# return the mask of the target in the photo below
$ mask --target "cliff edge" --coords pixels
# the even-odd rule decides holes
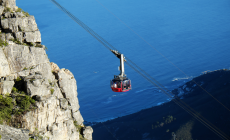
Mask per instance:
[[[93,129],[89,126],[84,126],[84,121],[79,110],[79,104],[77,96],[77,88],[76,81],[73,74],[68,69],[60,69],[56,63],[50,63],[46,53],[46,47],[41,44],[41,34],[38,28],[34,17],[16,6],[15,0],[0,0],[0,13],[1,17],[0,30],[1,30],[0,37],[0,110],[0,135],[2,139],[14,139],[23,140],[27,139],[72,140],[82,140],[84,139],[91,140]]]

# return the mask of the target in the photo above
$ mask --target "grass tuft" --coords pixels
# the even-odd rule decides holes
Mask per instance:
[[[53,87],[52,89],[50,89],[52,96],[54,92],[54,91]]]
[[[2,40],[1,38],[0,41],[0,45],[1,47],[6,46],[9,44],[7,42]]]

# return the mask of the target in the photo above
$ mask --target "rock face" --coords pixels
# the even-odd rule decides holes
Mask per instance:
[[[29,138],[29,131],[27,130],[22,129],[18,129],[4,125],[0,125],[0,131],[1,139],[4,140],[15,140],[21,138],[19,139],[28,140]]]
[[[32,16],[25,12],[21,10],[18,10],[17,6],[15,4],[15,0],[0,0],[0,4],[3,5],[0,7],[1,19],[1,28],[2,32],[6,32],[0,36],[4,36],[2,38],[4,41],[4,37],[8,40],[16,40],[22,43],[22,42],[29,43],[35,43],[33,42],[41,43],[41,35],[36,23],[35,20],[34,16]]]
[[[18,8],[16,5],[16,4],[15,0],[0,0],[0,3],[2,6],[12,8],[13,10],[17,10]]]
[[[19,118],[15,118],[12,122],[19,124],[20,129],[13,128],[8,126],[0,126],[0,133],[3,139],[29,139],[29,132],[40,136],[44,139],[55,140],[80,140],[82,137],[88,140],[92,140],[92,135],[93,129],[89,126],[84,126],[84,121],[79,109],[79,105],[76,81],[73,74],[68,69],[61,69],[54,63],[50,63],[45,51],[45,47],[41,43],[41,35],[36,23],[34,17],[24,13],[23,11],[18,12],[18,8],[15,4],[15,0],[0,0],[1,28],[1,32],[0,37],[1,41],[0,52],[0,94],[4,96],[11,93],[13,87],[20,87],[26,95],[28,95],[35,100],[36,108],[24,114]]]

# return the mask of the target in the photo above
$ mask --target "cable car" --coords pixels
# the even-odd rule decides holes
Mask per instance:
[[[120,60],[120,68],[119,66],[120,74],[118,75],[114,75],[114,80],[113,78],[110,82],[110,84],[112,91],[117,92],[125,92],[131,90],[131,80],[127,78],[124,72],[124,61],[127,61],[124,58],[123,54],[118,53],[118,51],[111,50]]]

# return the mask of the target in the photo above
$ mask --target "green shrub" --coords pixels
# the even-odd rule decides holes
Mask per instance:
[[[27,43],[29,46],[33,46],[35,45],[31,42]]]
[[[17,93],[18,91],[19,90],[15,87],[12,88],[12,93]]]
[[[7,42],[2,40],[1,38],[0,41],[0,45],[1,47],[6,46],[9,44]]]
[[[45,45],[45,50],[49,51],[48,50],[48,49]]]
[[[29,13],[24,11],[23,10],[23,14],[27,17],[29,16]]]
[[[29,111],[29,110],[31,106],[31,104],[34,104],[35,102],[35,100],[31,98],[32,97],[25,95],[26,96],[22,96],[18,95],[16,98],[16,102],[19,107],[20,107],[19,112]],[[34,109],[33,107],[32,109]]]
[[[9,123],[10,121],[13,107],[12,98],[8,96],[4,97],[5,96],[0,95],[0,122],[2,125],[4,121],[5,122]]]
[[[17,77],[16,81],[18,82],[22,80],[20,77]]]
[[[5,7],[4,12],[11,12],[11,8],[7,7]]]
[[[36,80],[33,78],[29,80],[31,83]]]
[[[30,66],[30,70],[36,68],[32,66],[31,68]]]
[[[23,33],[24,29],[20,28],[18,28],[20,32],[21,30]],[[23,44],[23,43],[22,42],[22,44]]]
[[[33,105],[35,102],[35,100],[31,98],[30,97],[30,101]]]
[[[88,140],[85,138],[80,134],[79,138],[81,139],[79,140]]]
[[[42,47],[42,45],[40,44],[36,44],[35,47],[43,48]]]
[[[22,99],[20,103],[20,107],[25,110],[25,111],[29,109],[30,105],[31,105],[30,98],[29,96],[25,96],[24,99]]]
[[[54,87],[55,83],[53,82],[49,79],[48,79],[50,86]]]
[[[34,131],[36,139],[38,140],[42,140],[43,138],[44,137],[39,134],[38,128],[35,128],[35,131]]]
[[[82,127],[82,126],[77,124],[77,121],[74,121],[74,124],[78,131],[80,131]]]
[[[30,15],[28,14],[30,13],[26,12],[20,8],[19,8],[15,11],[17,12],[21,12],[27,17]]]
[[[20,8],[19,8],[15,11],[17,12],[21,12],[24,11]]]
[[[30,107],[32,110],[36,106],[32,105],[36,102],[30,96],[22,95],[17,93],[13,93],[11,94],[16,94],[16,103],[10,96],[10,94],[0,95],[0,124],[5,124],[3,123],[10,124],[11,120],[11,116],[14,115],[19,115],[26,112],[26,111],[30,111]],[[18,108],[15,107],[17,106]],[[19,92],[21,92],[20,90]]]
[[[74,121],[74,124],[77,129],[78,132],[80,132],[79,135],[80,140],[87,140],[86,137],[85,139],[81,133],[82,126],[77,124],[77,121]]]
[[[26,95],[27,94],[23,91],[19,91],[20,94],[22,94]]]
[[[52,96],[54,92],[54,89],[50,89]]]
[[[12,41],[17,44],[21,45],[24,44],[17,39],[10,39],[10,41]]]
[[[12,104],[12,98],[10,97],[5,97],[3,100],[3,102],[6,104],[4,105],[11,106]]]

